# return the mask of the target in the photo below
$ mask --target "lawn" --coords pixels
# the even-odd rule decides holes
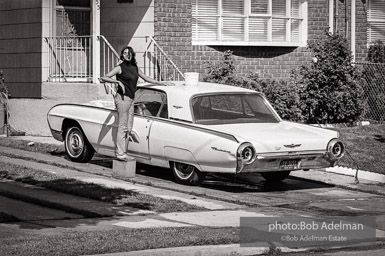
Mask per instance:
[[[344,157],[337,165],[353,168],[357,168],[361,170],[382,174],[385,174],[385,124],[372,124],[367,126],[362,126],[339,128],[341,138],[346,145],[347,153]]]

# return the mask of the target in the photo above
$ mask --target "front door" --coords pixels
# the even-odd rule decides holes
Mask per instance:
[[[128,153],[133,156],[145,159],[150,159],[148,137],[150,128],[153,121],[151,118],[143,116],[135,115],[133,128],[129,139],[128,148]]]
[[[55,37],[51,38],[50,46],[53,52],[54,57],[51,61],[51,70],[50,78],[54,81],[79,82],[86,82],[91,76],[92,61],[91,60],[92,55],[91,48],[91,4],[90,0],[56,0],[54,6],[55,10],[54,29]]]
[[[128,153],[136,157],[149,160],[150,158],[149,139],[149,135],[151,127],[156,117],[162,117],[162,110],[166,101],[166,94],[163,92],[147,88],[141,88],[136,91],[135,98],[135,114],[133,128],[130,138],[128,146]]]

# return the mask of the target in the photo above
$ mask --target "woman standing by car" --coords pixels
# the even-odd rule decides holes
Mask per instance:
[[[114,83],[118,85],[117,93],[114,96],[115,105],[118,112],[119,123],[118,127],[116,147],[116,156],[119,160],[123,160],[127,161],[129,158],[127,154],[128,139],[133,126],[135,91],[139,76],[145,81],[157,85],[173,85],[170,83],[157,81],[147,76],[138,68],[133,48],[129,46],[125,46],[121,51],[120,61],[117,66],[104,76],[99,79],[102,82]],[[116,79],[111,78],[116,75]]]

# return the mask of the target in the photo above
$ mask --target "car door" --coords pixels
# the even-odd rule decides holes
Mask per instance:
[[[134,106],[135,104],[135,114],[133,128],[131,133],[129,142],[128,147],[128,152],[129,154],[142,159],[145,161],[150,159],[149,148],[149,133],[155,117],[162,115],[162,108],[166,100],[166,96],[164,92],[158,91],[153,89],[145,88],[139,88],[136,92]]]

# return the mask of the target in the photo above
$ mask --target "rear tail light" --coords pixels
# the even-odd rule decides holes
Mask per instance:
[[[334,161],[338,160],[339,159],[343,156],[345,152],[345,148],[343,143],[339,140],[338,139],[334,139],[329,142],[327,149],[329,156],[330,159]]]
[[[256,157],[256,154],[255,149],[252,145],[251,143],[244,143],[240,145],[237,151],[237,172],[240,172],[246,164],[247,165],[253,163]]]

